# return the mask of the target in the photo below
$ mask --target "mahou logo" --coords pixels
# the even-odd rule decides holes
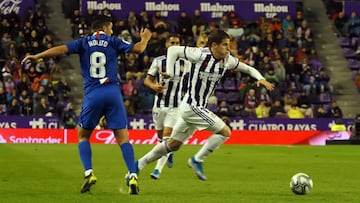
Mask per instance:
[[[0,10],[2,14],[6,15],[11,13],[12,12],[16,12],[14,13],[19,14],[20,8],[20,4],[21,4],[23,0],[2,0],[0,3]]]
[[[2,144],[7,143],[7,139],[6,141],[0,133],[0,143]]]

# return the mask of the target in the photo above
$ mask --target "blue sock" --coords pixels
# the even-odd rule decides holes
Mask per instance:
[[[79,142],[78,147],[80,158],[84,168],[84,170],[92,169],[92,153],[89,141],[81,141],[83,142]]]
[[[122,152],[123,158],[124,159],[127,166],[129,172],[132,173],[136,173],[134,159],[134,151],[132,146],[128,141],[120,146]]]

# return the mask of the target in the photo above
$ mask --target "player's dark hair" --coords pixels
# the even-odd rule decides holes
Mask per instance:
[[[103,26],[105,26],[109,25],[112,21],[110,17],[103,15],[97,15],[95,19],[92,24],[93,31],[98,31],[103,29]]]
[[[212,31],[208,36],[208,41],[207,46],[210,47],[211,47],[212,42],[213,43],[219,44],[225,39],[230,39],[230,37],[225,31],[221,30],[214,30],[216,31]]]
[[[176,33],[173,33],[169,34],[166,40],[167,41],[171,40],[169,39],[173,37],[178,38],[180,39],[180,35]]]

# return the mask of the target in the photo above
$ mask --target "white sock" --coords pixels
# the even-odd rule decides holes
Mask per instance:
[[[159,170],[160,173],[167,162],[168,158],[170,153],[167,153],[169,154],[163,156],[159,159],[157,161],[157,165],[156,163],[155,169]]]
[[[215,150],[222,144],[227,140],[227,137],[223,136],[219,134],[213,134],[202,147],[195,155],[194,157],[196,161],[203,162],[206,157]]]
[[[132,173],[128,176],[131,178],[132,177],[136,177],[134,178],[138,179],[138,177],[136,173]]]
[[[140,170],[142,169],[148,164],[156,160],[165,155],[169,152],[169,150],[167,146],[167,142],[164,142],[157,144],[154,148],[138,160],[138,166]]]
[[[89,169],[85,171],[85,177],[90,175],[92,173],[92,169]]]

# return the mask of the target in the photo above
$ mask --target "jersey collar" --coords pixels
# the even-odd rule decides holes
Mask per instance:
[[[93,36],[97,34],[97,33],[102,34],[106,35],[105,34],[105,32],[101,31],[97,31],[99,32],[95,32],[94,31]]]

